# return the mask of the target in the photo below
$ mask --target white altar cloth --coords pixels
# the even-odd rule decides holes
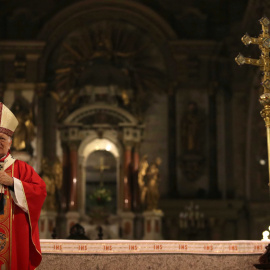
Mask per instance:
[[[138,254],[161,253],[170,253],[205,254],[209,255],[212,254],[218,255],[233,254],[264,254],[265,248],[270,242],[270,241],[249,241],[245,240],[239,241],[162,241],[120,240],[61,240],[63,239],[55,240],[51,240],[41,239],[41,250],[43,254],[118,254]]]

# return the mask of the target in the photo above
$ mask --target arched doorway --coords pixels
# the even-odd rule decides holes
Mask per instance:
[[[92,198],[96,191],[102,186],[105,190],[109,192],[111,197],[110,210],[111,213],[116,213],[119,205],[121,191],[120,190],[120,152],[116,145],[111,141],[107,139],[98,139],[98,138],[91,141],[83,147],[83,142],[79,150],[81,163],[79,167],[81,168],[81,177],[82,181],[81,192],[81,208],[88,217],[92,207],[97,203],[99,203]]]
[[[86,200],[85,211],[87,216],[95,206],[103,206],[107,208],[111,213],[115,214],[117,207],[117,176],[116,172],[117,168],[116,160],[112,153],[106,150],[97,150],[90,154],[87,159],[85,168],[86,172],[86,179],[85,194]]]

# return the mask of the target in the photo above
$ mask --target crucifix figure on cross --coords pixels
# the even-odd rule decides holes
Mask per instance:
[[[100,157],[100,159],[99,166],[95,166],[95,168],[99,170],[100,174],[100,186],[103,186],[103,174],[104,170],[106,170],[110,169],[110,166],[106,166],[104,163],[104,157]]]

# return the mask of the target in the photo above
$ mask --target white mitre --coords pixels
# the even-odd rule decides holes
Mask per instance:
[[[15,130],[18,124],[18,121],[14,114],[2,103],[0,101],[0,133],[3,133],[11,137],[12,137]]]

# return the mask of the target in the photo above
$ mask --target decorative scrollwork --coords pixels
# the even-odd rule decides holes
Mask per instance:
[[[114,102],[135,114],[139,114],[145,110],[151,100],[151,92],[163,92],[167,90],[166,83],[166,70],[163,57],[154,41],[141,30],[127,23],[121,23],[113,21],[102,21],[94,23],[87,28],[77,30],[68,35],[63,41],[59,48],[55,51],[54,60],[55,65],[52,68],[54,75],[54,91],[51,92],[52,96],[57,100],[59,105],[58,117],[61,121],[71,110],[81,106],[84,102],[91,103],[93,98],[99,101]],[[94,89],[102,86],[107,86],[107,91]],[[88,85],[94,86],[86,91],[82,90]],[[114,89],[109,89],[110,84],[114,86]]]

